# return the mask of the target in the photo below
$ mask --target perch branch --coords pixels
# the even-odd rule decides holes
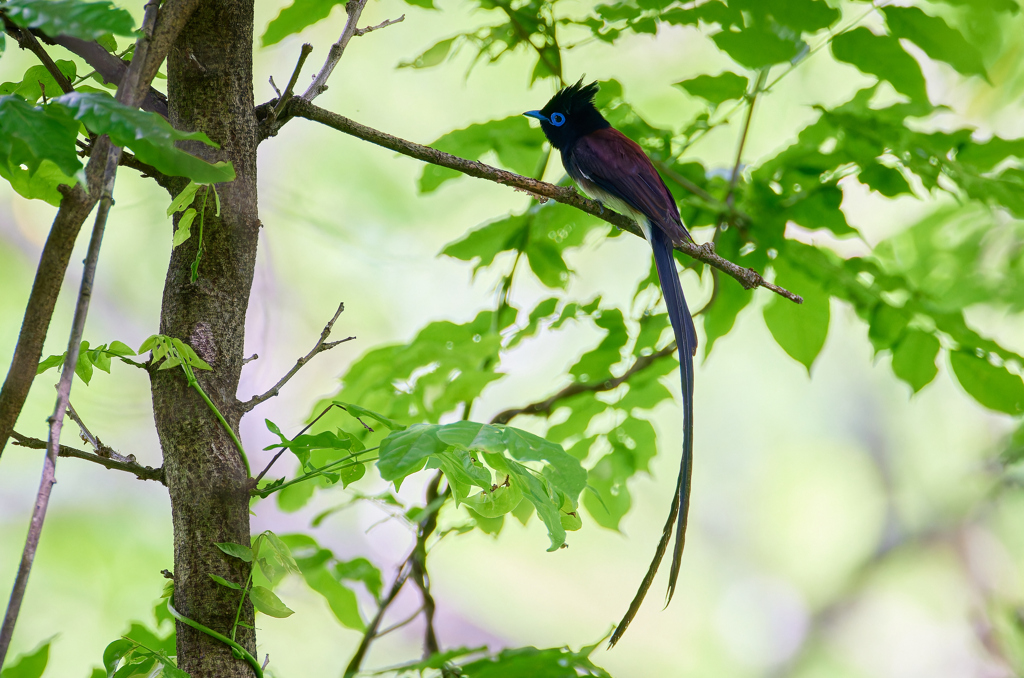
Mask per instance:
[[[356,28],[354,35],[357,36],[362,36],[374,31],[379,30],[404,21],[406,16],[403,13],[399,18],[386,20],[376,25],[360,29],[361,28]]]
[[[0,14],[3,21],[5,31],[16,39],[20,48],[29,50],[36,56],[64,93],[69,93],[74,91],[72,83],[59,69],[53,60],[36,38],[28,29],[20,27],[13,23],[6,15]]]
[[[300,98],[294,98],[288,106],[289,114],[315,121],[342,132],[419,160],[455,170],[464,174],[509,186],[535,196],[539,200],[551,199],[574,207],[642,238],[643,232],[633,220],[604,208],[600,202],[587,199],[570,187],[561,187],[493,167],[480,162],[465,159],[376,130],[314,105]],[[689,242],[676,245],[676,249],[733,277],[746,289],[763,287],[796,303],[802,303],[802,297],[766,280],[755,270],[742,267],[717,255],[712,244],[697,245]]]
[[[356,35],[358,30],[357,25],[362,12],[365,7],[367,0],[348,0],[345,7],[348,18],[342,33],[337,42],[332,45],[325,63],[301,98],[306,101],[311,101],[324,92],[327,88],[326,82],[341,58],[351,38]]]
[[[308,362],[319,353],[329,350],[341,344],[357,338],[353,336],[333,342],[326,342],[337,319],[344,310],[344,303],[341,303],[333,317],[324,328],[317,343],[309,353],[298,359],[293,367],[270,389],[261,395],[253,397],[240,405],[243,412],[248,412],[263,402],[279,394],[281,388]]]

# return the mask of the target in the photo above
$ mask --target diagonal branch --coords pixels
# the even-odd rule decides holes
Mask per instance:
[[[574,383],[546,399],[523,407],[506,410],[494,416],[490,423],[495,424],[506,424],[515,417],[521,415],[550,415],[555,407],[562,401],[578,394],[588,392],[601,392],[613,390],[630,379],[635,374],[642,371],[662,358],[669,356],[676,352],[676,344],[673,342],[666,347],[647,356],[641,356],[623,375],[599,382],[586,384]]]
[[[270,389],[261,395],[255,396],[240,405],[242,412],[248,412],[263,402],[279,394],[281,388],[308,362],[319,353],[329,350],[341,344],[356,339],[352,336],[333,342],[326,342],[337,319],[344,310],[344,303],[341,303],[333,317],[324,328],[317,343],[310,352],[297,360],[295,365]]]
[[[122,471],[134,474],[139,480],[153,480],[166,485],[163,468],[155,468],[142,465],[135,461],[133,456],[125,457],[119,455],[108,457],[64,445],[59,446],[58,457],[68,457],[81,459],[95,463],[109,469]],[[46,449],[47,442],[39,439],[27,437],[15,431],[11,435],[16,445],[32,449]]]
[[[316,106],[300,98],[294,98],[288,108],[288,113],[321,123],[334,129],[419,160],[452,169],[467,175],[507,185],[535,196],[540,200],[551,199],[577,208],[640,237],[645,236],[633,220],[604,208],[600,202],[587,199],[570,187],[557,186],[493,167],[480,162],[465,159],[376,130]],[[717,255],[711,242],[701,245],[687,242],[675,246],[676,249],[733,277],[746,289],[763,287],[796,303],[802,303],[802,297],[766,280],[755,270],[742,267]]]

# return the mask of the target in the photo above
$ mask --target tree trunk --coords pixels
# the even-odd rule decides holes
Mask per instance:
[[[214,197],[210,194],[203,217],[202,255],[197,283],[190,282],[191,267],[200,243],[198,217],[193,225],[191,238],[172,252],[163,294],[160,333],[186,341],[213,369],[196,373],[201,385],[236,433],[241,414],[236,395],[243,358],[245,317],[254,270],[259,226],[257,207],[256,154],[257,136],[252,87],[253,0],[212,0],[201,4],[177,39],[167,60],[169,117],[176,129],[202,131],[222,147],[218,150],[190,141],[187,150],[212,162],[226,159],[234,164],[237,180],[217,186],[222,210],[217,217]],[[180,613],[225,635],[230,635],[241,593],[218,585],[208,575],[212,573],[244,585],[251,565],[226,555],[214,545],[219,542],[249,543],[249,499],[245,466],[238,450],[198,394],[188,387],[180,369],[156,371],[152,379],[154,410],[171,501],[174,531],[175,606]],[[177,640],[178,666],[196,678],[250,678],[253,670],[220,641],[179,623]],[[236,640],[255,655],[252,606],[246,601],[242,608]],[[205,189],[201,189],[193,206],[199,211]]]

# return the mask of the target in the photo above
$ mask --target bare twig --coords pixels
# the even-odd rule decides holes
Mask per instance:
[[[625,382],[635,374],[645,369],[662,358],[672,355],[677,350],[674,342],[664,348],[649,355],[639,357],[633,365],[621,376],[594,383],[573,383],[545,400],[536,402],[523,407],[506,410],[494,416],[490,423],[495,424],[505,424],[515,417],[521,415],[549,415],[558,403],[577,394],[588,392],[602,392],[612,390]]]
[[[90,160],[90,168],[95,174],[102,166],[102,177],[98,177],[99,207],[88,249],[65,360],[59,384],[57,401],[51,418],[46,457],[26,542],[0,633],[0,667],[4,662],[27,586],[29,576],[41,533],[51,490],[55,480],[55,466],[60,447],[59,440],[91,297],[100,248],[109,210],[113,202],[112,195],[121,149],[110,144],[109,139],[102,135],[97,147],[103,151]],[[168,1],[160,13],[157,0],[146,3],[141,35],[137,41],[133,59],[118,89],[117,99],[122,103],[137,107],[149,85],[171,41],[196,5],[188,0]],[[154,58],[150,58],[150,46],[158,43]],[[165,16],[169,17],[161,26],[157,19]],[[5,443],[13,424],[9,431],[3,431]]]
[[[122,471],[133,474],[140,480],[152,480],[165,484],[163,467],[155,468],[141,465],[131,457],[124,457],[118,454],[107,457],[61,444],[58,453],[58,457],[68,457],[86,460],[112,470]],[[11,435],[16,445],[32,449],[47,449],[47,442],[40,439],[27,437],[14,430]]]
[[[324,328],[317,343],[310,352],[297,360],[295,365],[270,389],[261,395],[255,396],[240,405],[243,412],[248,412],[263,402],[279,394],[281,388],[309,361],[318,354],[331,349],[341,344],[357,338],[353,336],[333,342],[326,342],[337,319],[344,310],[344,303],[341,303],[333,317]]]
[[[585,198],[570,187],[561,187],[493,167],[480,162],[465,159],[376,130],[314,105],[296,96],[289,105],[287,113],[319,122],[334,129],[419,160],[452,169],[467,175],[510,186],[536,196],[538,200],[551,199],[574,207],[640,237],[644,234],[633,220],[607,209],[599,202]],[[763,287],[796,303],[802,303],[802,297],[765,280],[756,270],[742,267],[717,255],[711,242],[701,245],[687,242],[675,246],[676,249],[725,273],[738,281],[746,289]],[[264,128],[264,133],[271,134],[273,130]]]
[[[399,18],[386,20],[379,24],[361,29],[357,28],[354,33],[355,36],[362,36],[374,31],[405,21],[405,16],[403,13]]]
[[[348,0],[345,7],[348,18],[342,33],[338,40],[331,48],[325,63],[301,98],[306,101],[311,101],[324,92],[327,88],[326,82],[341,58],[351,38],[357,34],[357,25],[362,12],[368,0]]]
[[[270,121],[273,122],[284,107],[291,99],[293,95],[295,85],[305,61],[313,49],[312,44],[306,43],[302,45],[299,58],[286,88],[283,94],[279,94],[279,101],[271,113]]]

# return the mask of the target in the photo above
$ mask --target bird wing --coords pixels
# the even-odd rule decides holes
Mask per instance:
[[[682,224],[674,198],[649,159],[639,145],[614,128],[609,127],[592,132],[580,138],[563,156],[567,170],[574,179],[581,177],[599,189],[624,202],[635,211],[648,217],[652,224],[663,230],[673,244],[694,241]]]

